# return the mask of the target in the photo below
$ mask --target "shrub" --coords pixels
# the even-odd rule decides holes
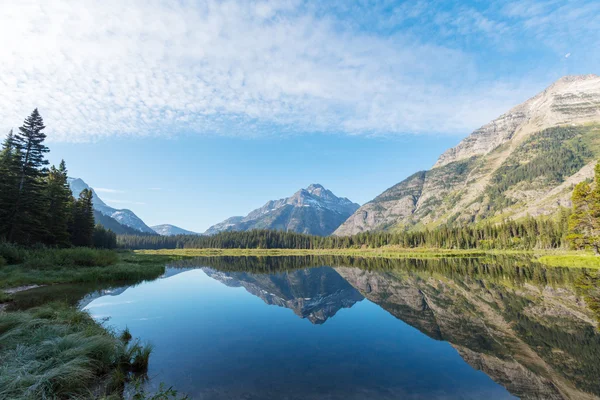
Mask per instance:
[[[0,256],[5,260],[7,264],[18,264],[23,262],[25,258],[26,251],[22,248],[18,246],[11,243],[4,242],[0,242]]]

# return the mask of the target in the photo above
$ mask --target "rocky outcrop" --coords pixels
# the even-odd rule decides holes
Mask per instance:
[[[431,170],[415,174],[423,177],[419,190],[413,192],[411,198],[399,198],[388,201],[378,201],[389,189],[354,213],[334,234],[349,235],[371,230],[391,230],[412,225],[429,226],[455,221],[470,222],[499,215],[518,217],[553,213],[560,205],[568,206],[573,185],[590,176],[590,167],[600,156],[600,77],[596,75],[581,75],[562,78],[537,95],[475,131],[455,147],[442,154]],[[563,169],[550,172],[549,159]],[[400,186],[414,179],[414,175],[395,186]]]
[[[396,185],[388,189],[373,200],[361,207],[335,231],[335,235],[350,235],[374,229],[384,230],[392,226],[396,225],[399,220],[403,220],[410,219],[415,209],[417,202],[421,195],[425,178],[425,171],[421,171],[413,175]]]
[[[319,184],[313,184],[304,189],[300,190],[290,197],[267,202],[264,206],[253,211],[244,217],[232,217],[216,225],[210,227],[205,233],[209,235],[224,231],[246,231],[256,229],[264,229],[286,231],[324,236],[331,234],[351,215],[359,208],[358,204],[352,202],[346,198],[339,198]]]

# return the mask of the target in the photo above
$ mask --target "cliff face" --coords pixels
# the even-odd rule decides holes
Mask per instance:
[[[254,229],[266,229],[287,231],[324,236],[330,234],[338,228],[360,206],[345,198],[337,197],[330,191],[318,184],[312,184],[305,189],[301,189],[290,197],[267,202],[264,206],[254,210],[244,217],[232,217],[218,224],[212,226],[204,233],[209,235],[224,231],[246,231]]]
[[[368,271],[356,268],[340,267],[335,270],[369,300],[379,305],[397,318],[411,325],[434,339],[448,341],[471,366],[481,370],[516,396],[523,399],[599,399],[600,387],[592,377],[596,369],[594,360],[600,353],[600,341],[595,318],[582,299],[573,290],[566,288],[556,289],[549,286],[541,287],[526,284],[513,288],[479,279],[463,278],[459,281],[424,273],[397,271]],[[589,339],[579,341],[583,336]]]
[[[442,154],[431,170],[415,174],[382,194],[356,211],[349,219],[336,230],[335,235],[349,235],[370,230],[388,230],[417,224],[428,225],[457,221],[469,222],[498,215],[509,216],[535,215],[551,213],[559,206],[569,206],[573,185],[592,176],[594,162],[600,157],[600,77],[593,75],[563,77],[539,94],[475,131],[455,147]],[[410,196],[393,197],[386,195],[395,188],[411,188]]]

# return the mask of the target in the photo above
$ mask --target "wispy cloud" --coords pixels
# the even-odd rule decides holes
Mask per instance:
[[[528,40],[560,48],[573,38],[571,28],[583,42],[581,46],[591,45],[597,24],[588,17],[598,14],[598,3],[592,0],[579,2],[555,1],[524,5],[522,1],[481,9],[455,2],[450,8],[433,1],[406,2],[389,12],[389,1],[370,2],[368,10],[344,2],[276,1],[156,0],[56,1],[10,0],[2,2],[0,30],[0,126],[16,126],[36,106],[45,118],[51,140],[81,141],[116,135],[139,136],[186,133],[247,136],[309,132],[331,132],[351,134],[438,133],[463,133],[489,120],[548,83],[546,78],[497,79],[469,46],[472,42],[498,45],[526,34]],[[361,26],[360,19],[381,21],[371,27]]]
[[[107,199],[102,199],[106,202],[111,204],[124,205],[144,205],[147,203],[136,201],[125,200],[117,199],[113,199],[105,198]]]
[[[102,188],[98,187],[100,188],[94,188],[95,191],[99,193],[105,193],[114,194],[121,193],[125,193],[124,191],[115,189],[106,188]]]
[[[150,188],[149,189],[149,190],[154,191],[162,191],[163,189],[159,187],[152,187]]]

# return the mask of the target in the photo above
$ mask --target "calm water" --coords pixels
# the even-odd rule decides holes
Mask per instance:
[[[505,259],[486,260],[468,259],[378,261],[298,258],[208,258],[169,267],[163,279],[86,295],[81,304],[91,315],[120,330],[128,326],[132,334],[155,345],[149,369],[150,389],[163,382],[196,399],[507,399],[511,398],[554,399],[598,398],[600,391],[600,336],[597,329],[598,314],[588,306],[598,294],[584,285],[597,277],[590,270],[544,269],[521,260]]]

